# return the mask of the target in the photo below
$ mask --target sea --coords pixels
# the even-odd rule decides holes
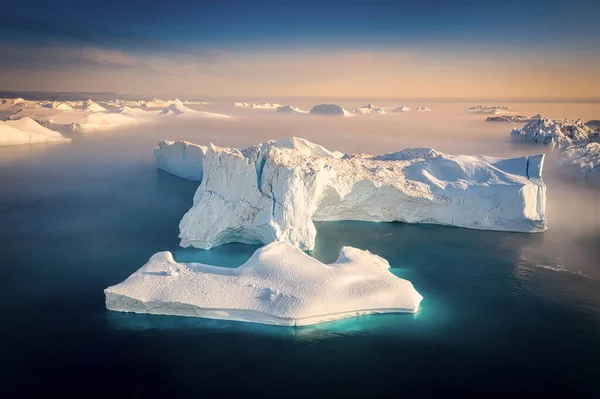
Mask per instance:
[[[212,106],[220,112],[239,112],[236,121],[181,121],[173,118],[157,124],[107,132],[71,134],[73,142],[0,147],[0,340],[0,390],[2,397],[236,397],[400,397],[408,394],[423,397],[458,395],[600,397],[600,191],[571,176],[563,176],[555,153],[546,148],[513,145],[508,139],[512,125],[484,123],[485,115],[466,115],[463,103],[427,103],[432,112],[407,115],[371,115],[340,120],[272,115],[266,111],[233,109],[225,104]],[[390,152],[409,146],[430,146],[445,152],[502,156],[547,153],[544,176],[548,189],[548,232],[537,234],[510,233],[402,223],[318,222],[316,248],[309,254],[324,262],[334,262],[342,246],[354,246],[387,258],[394,274],[410,281],[424,298],[417,314],[370,315],[304,327],[281,327],[239,322],[112,312],[105,308],[104,288],[122,282],[158,251],[172,251],[176,259],[237,268],[259,247],[232,243],[208,251],[179,247],[178,222],[189,208],[199,183],[183,180],[155,168],[152,148],[162,139],[242,146],[291,135],[308,138],[333,150],[361,152]],[[527,114],[544,112],[553,117],[595,117],[590,104],[521,103],[508,105]]]

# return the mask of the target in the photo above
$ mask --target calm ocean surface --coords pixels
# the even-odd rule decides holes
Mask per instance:
[[[600,396],[600,240],[597,231],[573,240],[561,240],[560,231],[534,235],[478,231],[438,226],[349,222],[319,223],[317,245],[312,255],[325,262],[334,262],[342,245],[367,249],[389,260],[395,274],[411,281],[424,298],[418,315],[375,315],[302,328],[284,328],[232,322],[108,312],[105,308],[103,288],[122,281],[160,250],[172,250],[179,261],[198,261],[232,267],[242,264],[257,247],[235,244],[204,251],[178,248],[178,222],[191,204],[197,184],[155,170],[151,149],[155,137],[118,146],[95,137],[64,145],[0,148],[0,333],[1,386],[4,397],[101,393],[114,396],[210,397],[232,394],[356,397],[484,393],[507,396],[543,395]]]

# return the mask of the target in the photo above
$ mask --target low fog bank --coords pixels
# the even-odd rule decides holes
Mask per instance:
[[[293,136],[302,137],[331,149],[346,152],[379,153],[396,151],[409,147],[431,147],[446,153],[511,157],[543,153],[547,154],[543,176],[548,188],[547,210],[549,231],[529,246],[523,249],[523,258],[543,260],[542,267],[565,268],[592,278],[600,278],[600,271],[595,265],[600,257],[600,219],[598,209],[600,190],[587,187],[576,177],[569,176],[559,167],[557,153],[544,146],[519,146],[510,142],[509,136],[513,123],[485,123],[486,115],[467,113],[466,108],[472,103],[427,103],[422,105],[430,107],[432,112],[417,112],[359,115],[347,118],[337,117],[317,117],[310,115],[276,115],[273,110],[236,109],[231,105],[196,106],[197,109],[239,116],[236,120],[220,120],[168,117],[153,125],[145,125],[125,130],[81,134],[69,133],[73,143],[57,145],[31,145],[0,148],[0,173],[19,173],[19,169],[29,169],[32,158],[55,164],[67,163],[81,166],[114,167],[117,174],[119,168],[135,168],[138,173],[155,173],[152,148],[161,140],[185,140],[201,144],[213,143],[220,146],[229,146],[241,148],[271,139]],[[490,105],[509,105],[514,112],[521,115],[543,114],[555,118],[600,119],[590,104],[519,103]],[[365,105],[366,101],[340,105],[348,108]],[[299,102],[291,104],[304,109],[311,108]],[[375,105],[388,106],[403,105],[382,103]],[[405,104],[412,108],[418,104]]]

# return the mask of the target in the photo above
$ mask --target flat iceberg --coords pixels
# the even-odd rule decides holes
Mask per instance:
[[[269,109],[271,110],[276,109],[282,107],[282,104],[264,102],[258,103],[234,102],[234,106],[238,108],[260,109]]]
[[[472,113],[487,114],[494,114],[499,115],[509,113],[507,112],[511,109],[507,106],[500,106],[480,105],[475,105],[477,106],[472,106],[468,108],[467,107],[467,111]]]
[[[521,129],[513,129],[511,132],[511,140],[513,141],[531,144],[540,144],[552,147],[556,146],[561,147],[567,145],[588,142],[593,130],[584,124],[580,120],[572,121],[567,120],[561,121],[546,118],[538,114],[535,118]]]
[[[230,242],[257,244],[284,241],[306,250],[314,248],[316,230],[313,221],[349,220],[383,222],[429,223],[477,229],[522,232],[540,232],[546,230],[546,187],[541,177],[544,157],[540,155],[510,159],[486,157],[442,154],[432,149],[408,149],[391,154],[328,156],[303,152],[297,148],[261,144],[241,150],[211,146],[205,147],[202,159],[202,182],[195,195],[193,206],[179,222],[181,245],[207,249]],[[282,139],[289,143],[299,139]]]
[[[16,120],[0,121],[0,146],[56,142],[69,142],[72,140],[64,137],[58,132],[49,129],[41,125],[37,122],[30,118],[21,118],[23,119]]]
[[[248,261],[238,268],[227,268],[195,263],[175,263],[171,252],[160,252],[151,257],[148,263],[121,283],[105,289],[107,309],[115,311],[195,317],[250,322],[284,326],[301,326],[369,314],[386,313],[416,313],[422,298],[409,281],[400,278],[391,273],[389,263],[384,259],[369,252],[350,247],[343,247],[336,263],[325,265],[293,246],[285,243],[275,242],[258,249]]]
[[[321,115],[342,116],[352,116],[352,113],[351,113],[340,106],[335,104],[318,104],[313,106],[309,113],[313,115]]]

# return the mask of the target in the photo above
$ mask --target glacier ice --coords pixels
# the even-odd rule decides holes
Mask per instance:
[[[494,114],[499,115],[509,113],[507,112],[511,109],[507,106],[500,106],[480,105],[475,105],[477,106],[472,106],[467,109],[467,111],[472,113],[487,114]]]
[[[352,112],[358,114],[365,114],[376,113],[383,114],[386,112],[381,107],[373,105],[374,104],[368,104],[364,106],[359,108],[354,109]]]
[[[283,105],[285,106],[281,106],[276,109],[276,113],[281,114],[296,114],[298,113],[303,114],[307,114],[308,112],[309,111],[304,111],[296,107],[289,105]]]
[[[313,221],[352,220],[382,222],[430,223],[478,229],[523,232],[540,232],[546,230],[546,187],[541,177],[544,157],[540,155],[510,159],[486,157],[442,154],[432,149],[408,149],[391,154],[328,156],[298,149],[298,145],[283,146],[263,143],[243,150],[210,146],[204,148],[202,159],[202,181],[194,197],[193,206],[179,222],[181,245],[206,249],[230,242],[257,244],[283,240],[308,251],[314,247],[316,231]],[[303,140],[309,150],[315,144]],[[299,139],[281,139],[289,144]]]
[[[584,180],[590,184],[600,186],[600,142],[591,142],[587,143],[569,145],[562,148],[560,152],[560,160],[561,166],[572,169],[580,173]]]
[[[542,118],[539,114],[538,115],[531,117],[520,115],[509,115],[491,116],[486,118],[485,122],[500,122],[519,123],[523,123],[530,122],[533,120]]]
[[[72,140],[64,137],[58,132],[49,129],[41,125],[31,118],[21,118],[23,119],[16,120],[0,121],[0,146],[41,143],[54,142],[69,142]]]
[[[208,318],[241,321],[286,326],[300,326],[369,314],[384,313],[413,313],[418,310],[422,297],[409,281],[400,278],[391,273],[389,263],[384,259],[369,252],[350,247],[343,247],[336,263],[325,265],[290,244],[275,242],[258,249],[248,261],[238,268],[226,268],[196,263],[177,263],[170,252],[160,252],[151,257],[148,263],[119,284],[105,289],[107,309],[115,311]]]

